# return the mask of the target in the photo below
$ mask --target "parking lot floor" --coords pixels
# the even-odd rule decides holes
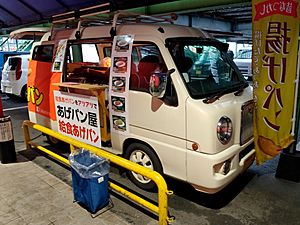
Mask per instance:
[[[73,202],[73,194],[71,185],[54,175],[31,160],[21,154],[17,153],[17,163],[0,164],[0,225],[48,225],[52,224],[59,225],[87,225],[91,224],[108,225],[121,225],[129,224],[146,225],[158,224],[157,220],[147,218],[143,224],[143,218],[138,218],[137,214],[144,214],[138,210],[133,214],[120,210],[109,210],[92,219],[90,213],[77,204]],[[178,216],[182,216],[173,222],[176,224],[197,224],[201,225],[246,224],[244,225],[259,224],[273,225],[278,224],[283,225],[287,224],[296,225],[300,224],[299,216],[300,210],[300,184],[275,178],[273,173],[265,172],[273,168],[266,167],[261,168],[242,191],[230,202],[225,206],[214,209],[207,207],[199,206],[195,206],[195,201],[191,210],[196,210],[190,212],[184,210],[185,206],[180,203],[179,206],[174,198],[171,204],[173,208],[178,208]],[[189,220],[190,213],[195,214],[199,213],[198,218],[195,223],[195,219]],[[190,201],[188,196],[185,202]],[[257,168],[251,168],[252,172]],[[70,173],[67,179],[70,179]]]
[[[104,225],[129,224],[114,213],[108,211],[92,219],[91,214],[76,203],[73,203],[73,196],[72,187],[31,161],[29,161],[23,156],[18,154],[17,163],[1,164],[0,169],[0,225],[27,225],[31,224],[42,225],[57,224],[66,225],[71,224],[86,225],[91,224]]]
[[[104,225],[122,225],[126,224],[137,225],[151,225],[158,224],[157,218],[150,216],[139,207],[126,201],[110,192],[115,207],[94,218],[78,204],[73,202],[73,193],[71,183],[71,174],[68,168],[64,168],[60,165],[34,150],[26,150],[21,125],[24,118],[25,111],[18,110],[9,112],[13,120],[14,138],[17,155],[17,162],[5,164],[0,163],[0,225],[74,225],[78,224],[83,225],[95,224]],[[274,225],[300,225],[300,183],[276,178],[275,174],[278,161],[278,157],[260,166],[252,165],[244,175],[237,179],[227,188],[213,196],[197,192],[188,187],[173,180],[167,181],[169,190],[173,190],[175,194],[169,197],[169,212],[176,217],[174,225]],[[126,187],[130,187],[131,183],[124,177]],[[39,133],[33,132],[31,137],[37,137]],[[151,194],[148,198],[155,200],[155,195]]]

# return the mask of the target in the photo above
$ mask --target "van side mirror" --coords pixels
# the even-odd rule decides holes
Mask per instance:
[[[153,73],[150,78],[149,85],[149,89],[150,93],[153,97],[162,98],[164,95],[166,90],[167,82],[168,77],[175,71],[175,69],[171,69],[166,72],[168,73]]]

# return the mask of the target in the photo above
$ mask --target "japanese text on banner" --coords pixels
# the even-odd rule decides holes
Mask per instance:
[[[254,123],[254,135],[257,163],[260,164],[267,160],[272,158],[279,154],[281,150],[289,146],[294,140],[291,134],[294,103],[296,71],[299,29],[299,2],[292,0],[268,0],[266,1],[256,0],[252,1],[253,19],[253,52],[252,56],[253,78],[254,98],[255,102]]]

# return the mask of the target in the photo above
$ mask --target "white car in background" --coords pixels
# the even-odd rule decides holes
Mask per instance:
[[[244,77],[248,80],[252,80],[252,49],[244,49],[240,51],[234,60],[233,60],[241,72]]]
[[[28,65],[30,56],[31,55],[27,54],[26,55],[22,55],[12,56],[8,57],[8,58],[3,67],[2,73],[1,88],[2,93],[4,93],[8,95],[14,95],[22,97],[22,99],[26,100],[27,98],[27,87],[28,69]]]

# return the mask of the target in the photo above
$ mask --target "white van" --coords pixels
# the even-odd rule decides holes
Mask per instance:
[[[234,60],[235,63],[238,67],[244,77],[248,80],[252,80],[252,49],[242,49],[238,54]]]
[[[5,93],[9,95],[14,95],[22,97],[24,100],[27,99],[27,86],[28,68],[28,64],[30,55],[28,54],[24,55],[10,56],[5,63],[3,68],[2,73],[1,87],[2,93]]]
[[[101,121],[107,118],[111,120],[111,103],[109,113],[100,116],[101,129],[106,129],[109,134],[104,138],[106,150],[122,156],[132,161],[161,173],[189,183],[196,189],[208,193],[214,193],[221,190],[250,166],[254,159],[252,120],[253,107],[252,90],[232,60],[227,54],[228,45],[218,41],[202,30],[190,27],[161,23],[132,23],[119,22],[115,25],[86,26],[82,24],[76,28],[53,29],[53,33],[47,33],[38,45],[33,49],[32,58],[29,65],[30,71],[28,78],[29,101],[28,106],[30,120],[57,131],[63,126],[57,119],[53,92],[60,89],[57,83],[68,85],[81,84],[86,87],[111,87],[112,84],[125,93],[129,101],[127,106],[126,131],[111,132],[115,126],[124,128],[125,123],[117,120],[107,128]],[[146,189],[153,189],[154,183],[147,178],[132,172],[128,172],[129,178],[140,187]],[[100,62],[111,56],[111,69]],[[131,37],[131,41],[132,51],[128,46],[127,38]],[[60,61],[54,64],[57,51]],[[65,113],[69,114],[74,110],[70,106]],[[160,73],[156,75],[155,70],[160,66]],[[113,56],[114,51],[118,51],[119,57]],[[158,94],[155,87],[162,87]],[[112,73],[121,73],[113,78]],[[123,85],[127,85],[128,89],[122,89]],[[77,130],[79,123],[73,125]],[[112,96],[105,96],[110,100]],[[121,74],[126,71],[126,76]],[[111,101],[116,103],[121,101]],[[103,107],[105,112],[107,107]]]

